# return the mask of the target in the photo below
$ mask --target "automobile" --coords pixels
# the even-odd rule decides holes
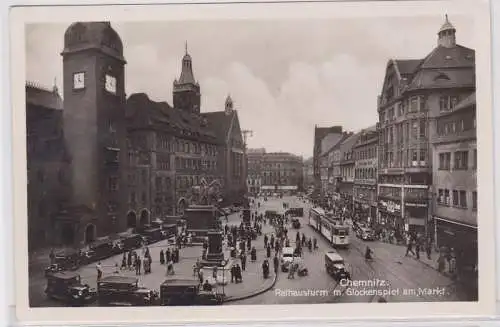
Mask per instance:
[[[48,266],[45,270],[45,276],[47,277],[48,275],[63,271],[64,271],[63,267],[56,263]]]
[[[332,276],[335,280],[339,281],[343,279],[351,279],[351,274],[344,260],[340,254],[333,250],[325,252],[325,267],[328,274]]]
[[[282,250],[280,263],[281,261],[281,268],[282,272],[284,272],[288,271],[291,263],[295,261],[301,257],[296,256],[295,249],[292,247],[284,247]]]
[[[150,244],[155,243],[159,241],[163,238],[162,233],[161,227],[153,228],[154,227],[146,229],[140,234],[143,236],[149,237],[150,239],[148,244]]]
[[[359,227],[356,231],[356,236],[361,239],[365,241],[372,241],[376,238],[374,238],[374,233],[372,229],[368,227]]]
[[[142,243],[142,236],[138,234],[125,232],[119,234],[120,239],[119,240],[120,246],[123,250],[123,252],[125,252],[136,249],[141,247]]]
[[[88,284],[82,284],[80,275],[73,272],[55,272],[47,276],[47,285],[45,291],[48,298],[55,299],[74,306],[81,306],[93,302],[95,299],[96,293],[95,289],[91,289]]]
[[[210,291],[206,291],[200,288],[198,280],[190,279],[166,279],[160,286],[160,295],[159,297],[161,306],[192,305],[217,305],[223,303],[224,297],[222,293],[219,293],[217,289],[213,289]]]
[[[154,241],[152,237],[148,236],[141,235],[142,237],[142,242],[147,245],[149,245],[153,243],[154,243]]]
[[[105,277],[98,281],[97,286],[98,302],[100,306],[146,306],[154,304],[158,298],[158,294],[153,290],[143,287],[138,287],[138,278],[134,277],[128,277],[115,275]]]
[[[295,208],[290,208],[284,213],[293,217],[303,217],[304,213],[304,209],[300,207],[293,207]]]
[[[69,270],[73,271],[79,268],[80,264],[80,260],[81,252],[73,249],[64,249],[59,251],[54,254],[54,260],[53,264],[57,264],[60,270]],[[51,268],[49,266],[46,270]]]
[[[299,219],[295,218],[293,219],[292,220],[292,227],[296,229],[300,229],[301,227],[301,225]]]

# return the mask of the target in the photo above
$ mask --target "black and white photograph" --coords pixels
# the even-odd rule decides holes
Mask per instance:
[[[330,305],[333,313],[338,304],[352,304],[352,316],[369,307],[388,309],[394,303],[417,305],[432,302],[461,304],[474,308],[491,295],[481,293],[481,284],[491,281],[488,248],[480,242],[492,241],[491,186],[491,127],[483,127],[491,115],[488,72],[480,72],[487,64],[489,49],[478,12],[439,1],[426,10],[424,4],[389,4],[371,10],[362,3],[335,13],[313,16],[282,13],[285,7],[260,5],[265,13],[240,19],[242,8],[228,4],[219,10],[215,6],[195,18],[159,14],[182,6],[161,6],[148,17],[145,8],[128,9],[126,14],[137,13],[131,20],[122,11],[68,8],[56,15],[57,7],[36,17],[21,13],[20,51],[14,86],[22,96],[17,111],[18,167],[23,195],[16,202],[23,214],[16,215],[15,256],[27,279],[23,287],[29,308],[58,310],[71,308],[140,307],[144,310],[165,307],[232,307],[226,313],[245,306],[273,308],[297,305]],[[221,17],[235,8],[235,16]]]

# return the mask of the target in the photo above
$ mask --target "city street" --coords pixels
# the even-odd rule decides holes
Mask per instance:
[[[363,281],[377,280],[384,281],[388,284],[383,286],[381,281],[378,288],[382,290],[389,288],[400,293],[384,297],[387,302],[453,301],[465,300],[453,284],[451,280],[430,267],[410,257],[405,257],[405,247],[388,246],[377,241],[373,242],[364,242],[356,238],[351,230],[350,238],[351,242],[350,248],[338,251],[350,267],[354,281]],[[261,295],[235,303],[236,304],[288,304],[346,302],[369,302],[378,301],[379,295],[363,295],[355,292],[370,291],[378,287],[366,286],[352,287],[349,291],[335,282],[333,278],[326,273],[324,263],[324,252],[332,248],[329,243],[320,235],[307,225],[307,219],[309,206],[295,198],[290,197],[281,199],[271,199],[264,203],[263,211],[269,208],[280,208],[283,202],[288,202],[291,207],[305,206],[304,216],[301,220],[301,225],[300,233],[305,233],[306,237],[314,237],[318,239],[319,250],[309,253],[306,249],[304,256],[304,260],[309,269],[309,276],[292,279],[288,279],[285,274],[281,274],[273,290]],[[328,296],[323,292],[316,292],[318,296],[279,296],[288,290],[305,291],[317,291],[328,290]],[[374,250],[374,262],[366,262],[364,258],[364,251],[367,244]],[[294,231],[290,229],[291,235],[295,235]]]

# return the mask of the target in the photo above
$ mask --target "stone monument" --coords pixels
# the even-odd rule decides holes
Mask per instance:
[[[220,193],[219,189],[220,185],[217,180],[208,184],[203,178],[200,185],[192,188],[191,192],[190,201],[191,205],[185,210],[185,217],[188,233],[192,233],[197,240],[199,237],[208,238],[208,246],[206,258],[203,263],[204,266],[215,266],[220,265],[224,258],[222,246],[223,240],[221,228],[217,213],[218,211],[216,204],[218,202]]]

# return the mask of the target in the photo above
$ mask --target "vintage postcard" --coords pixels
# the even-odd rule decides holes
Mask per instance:
[[[494,270],[491,100],[489,3],[461,1],[404,2],[303,3],[14,8],[11,13],[13,116],[15,172],[15,254],[17,314],[20,321],[107,322],[257,321],[309,319],[417,318],[489,315],[494,307]]]

